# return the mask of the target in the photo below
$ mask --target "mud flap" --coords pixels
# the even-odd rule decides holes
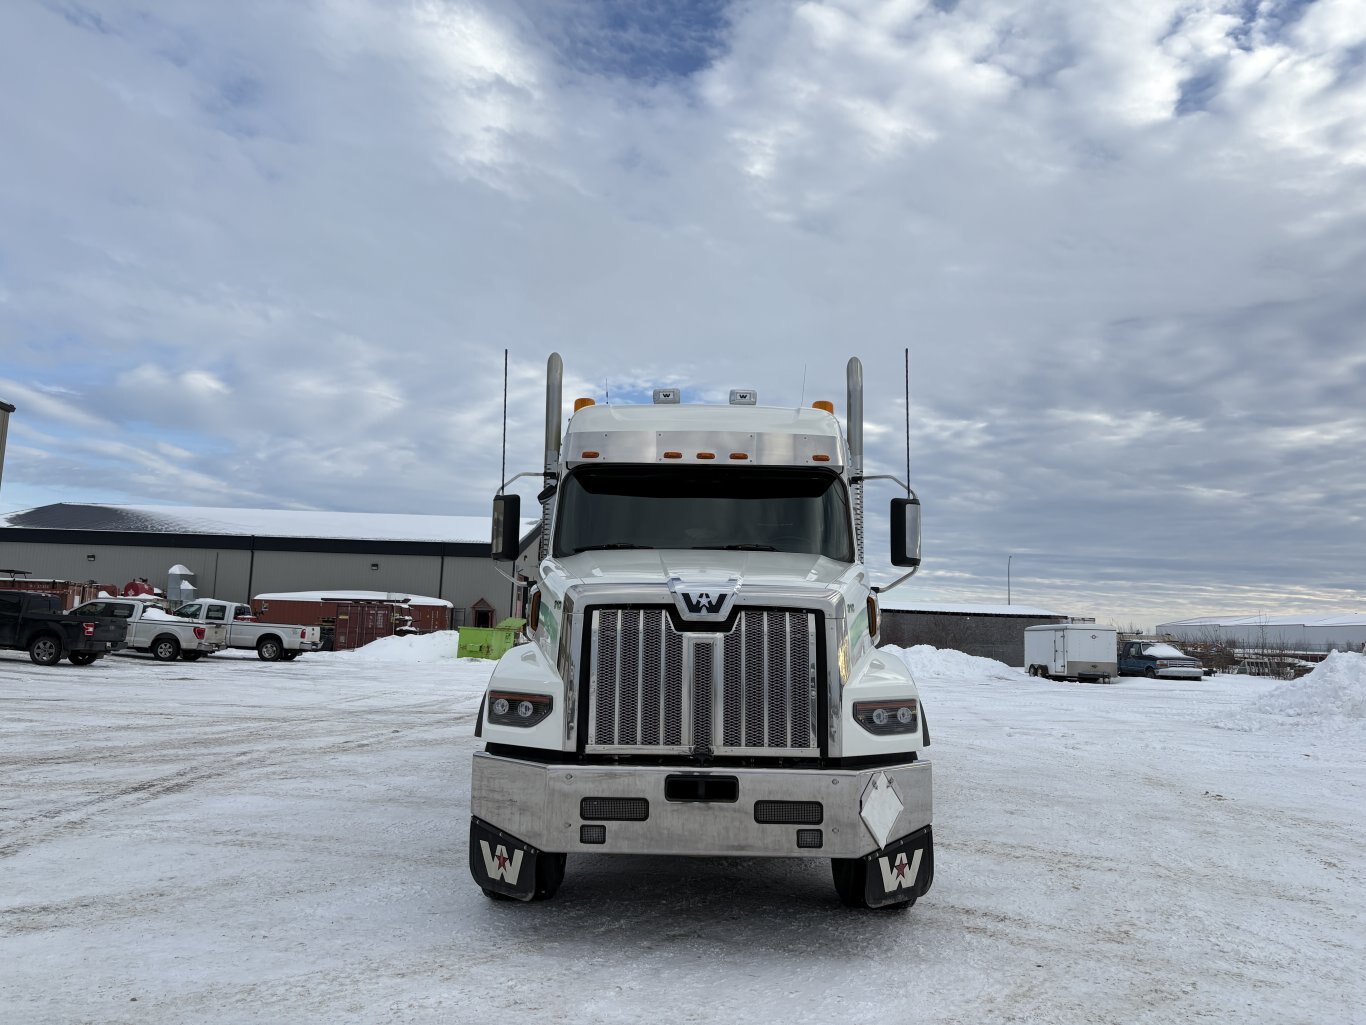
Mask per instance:
[[[866,864],[865,881],[865,896],[867,905],[873,908],[914,901],[929,891],[933,882],[934,868],[932,826],[927,826],[888,844],[885,848],[864,856]]]
[[[538,849],[510,834],[496,828],[476,817],[471,817],[469,863],[472,877],[481,887],[517,900],[530,901],[536,896],[538,859],[543,855]]]

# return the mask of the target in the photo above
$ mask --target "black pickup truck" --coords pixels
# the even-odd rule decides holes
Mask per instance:
[[[89,665],[108,652],[124,647],[126,627],[123,623],[64,613],[57,597],[44,593],[0,589],[0,649],[27,650],[33,663],[46,666],[56,665],[65,654],[74,665]]]

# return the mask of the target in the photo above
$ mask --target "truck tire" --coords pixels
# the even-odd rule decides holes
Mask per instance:
[[[82,666],[86,666],[92,664],[99,658],[99,654],[94,652],[70,652],[67,657],[73,665]]]
[[[173,662],[181,655],[181,647],[179,641],[172,635],[162,635],[155,639],[149,649],[156,660],[166,662]]]
[[[1151,667],[1147,667],[1144,671],[1144,675],[1149,679],[1156,679],[1157,675],[1155,669]]]
[[[53,666],[59,662],[63,654],[63,648],[60,638],[50,633],[45,633],[32,638],[28,645],[28,650],[32,663],[43,666]]]
[[[182,661],[193,662],[198,660],[203,657],[204,653],[197,651],[181,651],[180,656],[179,656]]]
[[[908,901],[875,907],[870,907],[866,901],[867,873],[871,865],[867,860],[859,858],[850,859],[832,858],[831,862],[834,885],[841,903],[846,907],[877,911],[905,911],[915,904],[914,897]]]
[[[281,655],[281,659],[288,662],[293,661],[298,658],[300,652],[296,651],[284,650]]]
[[[258,639],[257,648],[258,658],[264,661],[279,661],[284,650],[280,639],[272,635],[268,635]]]

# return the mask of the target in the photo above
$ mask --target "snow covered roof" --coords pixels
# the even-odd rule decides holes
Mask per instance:
[[[960,604],[922,602],[880,599],[879,603],[882,611],[893,611],[955,614],[1032,617],[1051,617],[1062,618],[1061,614],[1024,605]]]
[[[341,512],[314,510],[155,506],[58,503],[0,516],[0,526],[23,528],[217,534],[242,536],[489,544],[492,522],[486,517],[410,514]],[[523,537],[536,529],[539,519],[522,519]]]
[[[400,592],[385,592],[365,590],[327,590],[325,591],[310,591],[263,593],[254,596],[253,600],[334,602],[383,601],[422,606],[437,606],[452,608],[454,603],[443,599],[417,595],[407,595]]]

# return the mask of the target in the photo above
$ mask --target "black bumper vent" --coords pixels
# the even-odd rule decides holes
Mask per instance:
[[[758,800],[754,807],[754,819],[756,823],[773,824],[817,825],[823,823],[823,805],[816,801],[798,801]]]
[[[799,829],[797,832],[797,844],[798,848],[812,849],[820,849],[823,845],[823,837],[822,830],[818,829]]]
[[[586,797],[581,800],[580,816],[583,820],[594,821],[646,821],[649,816],[649,803],[647,799],[641,798]]]
[[[606,827],[602,825],[585,825],[580,826],[580,842],[584,844],[605,844],[606,838]]]

